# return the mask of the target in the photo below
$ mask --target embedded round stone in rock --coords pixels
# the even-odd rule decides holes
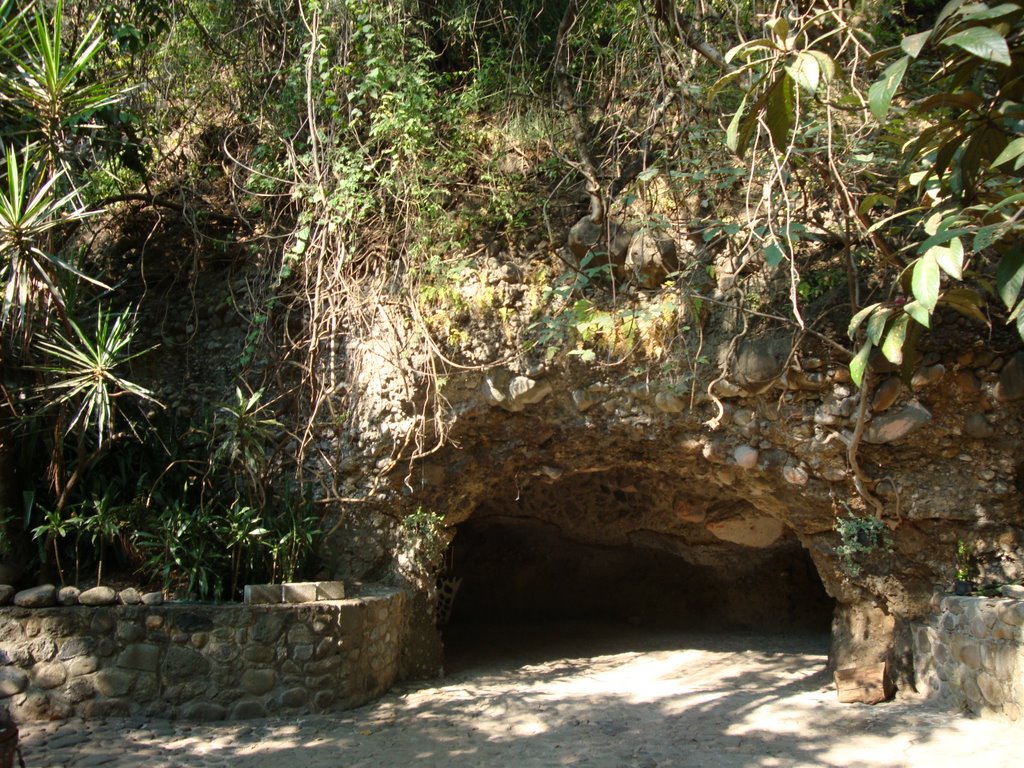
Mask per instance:
[[[808,472],[800,467],[786,466],[783,469],[783,477],[789,484],[800,486],[805,486],[809,479]]]
[[[255,695],[261,695],[270,691],[275,687],[277,680],[276,673],[270,669],[251,669],[243,673],[241,680],[242,687],[249,693]]]
[[[1024,397],[1024,352],[1017,352],[1001,370],[998,383],[995,389],[996,399],[1002,402],[1016,401]]]
[[[187,720],[203,722],[217,721],[225,719],[227,712],[223,706],[207,702],[199,702],[190,704],[184,707],[182,711],[182,717]]]
[[[963,434],[968,437],[976,439],[985,439],[991,437],[994,433],[994,429],[988,422],[983,413],[973,413],[965,417],[964,421]]]
[[[757,465],[759,456],[759,452],[757,449],[747,445],[740,445],[735,448],[733,452],[733,457],[737,465],[745,469],[754,469]]]
[[[38,664],[33,670],[34,684],[42,689],[51,689],[56,688],[62,685],[66,682],[68,675],[66,670],[60,662],[52,663]]]
[[[113,588],[103,586],[99,586],[84,591],[79,596],[79,604],[87,606],[100,606],[111,605],[115,603],[117,598],[117,594]]]
[[[141,600],[144,605],[151,606],[163,605],[164,600],[162,592],[150,592],[141,595]]]
[[[512,410],[520,410],[526,406],[539,403],[549,395],[552,391],[551,385],[545,382],[539,382],[524,376],[517,376],[509,383],[509,400],[506,407]]]
[[[81,590],[74,586],[67,586],[62,588],[58,591],[57,600],[60,605],[68,606],[77,605],[79,601]]]
[[[931,413],[920,404],[915,401],[894,412],[875,417],[865,429],[863,435],[863,441],[870,444],[882,444],[894,442],[902,439],[931,420]]]
[[[21,670],[13,667],[0,667],[0,698],[7,698],[23,692],[28,688],[30,680],[27,674]]]
[[[945,368],[941,363],[921,368],[914,373],[911,380],[911,386],[914,391],[931,386],[939,381],[945,373]]]
[[[884,379],[876,388],[871,403],[871,407],[872,411],[879,413],[884,411],[891,407],[897,400],[902,389],[902,383],[898,377],[895,376]]]
[[[16,593],[16,589],[12,585],[2,584],[0,587],[0,606],[7,605],[11,603]]]
[[[734,367],[733,380],[748,391],[755,391],[777,379],[782,373],[792,348],[790,337],[767,337],[766,338],[746,339],[740,345],[733,362]]]
[[[17,592],[14,597],[14,604],[19,607],[34,608],[50,607],[57,604],[57,594],[55,586],[51,584],[47,584]]]
[[[715,536],[724,541],[749,547],[760,548],[769,547],[782,537],[784,530],[783,523],[770,517],[754,518],[739,517],[708,523],[706,527]]]
[[[669,393],[663,392],[658,392],[655,397],[655,406],[661,411],[665,413],[672,414],[682,413],[685,409],[685,403],[679,398]]]
[[[234,720],[255,719],[265,718],[267,715],[266,707],[261,702],[254,699],[249,701],[241,701],[234,705],[230,714],[230,719]]]

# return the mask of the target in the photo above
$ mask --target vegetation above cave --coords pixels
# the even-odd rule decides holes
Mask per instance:
[[[367,338],[382,313],[408,329],[409,344],[393,361],[423,383],[491,362],[471,350],[471,328],[497,328],[515,352],[550,365],[669,370],[680,379],[715,373],[702,344],[708,306],[726,306],[748,322],[784,326],[828,346],[867,389],[873,353],[912,373],[921,338],[944,312],[964,315],[984,340],[1024,330],[1021,168],[1024,164],[1024,7],[1018,2],[700,2],[583,0],[280,0],[137,2],[0,1],[0,257],[3,399],[0,414],[0,551],[31,571],[48,568],[60,580],[103,579],[103,568],[138,573],[196,597],[234,597],[244,581],[297,576],[309,562],[322,516],[340,495],[312,471],[322,435],[351,430],[342,337]],[[175,296],[194,292],[200,271],[221,264],[243,278],[217,311],[245,324],[224,382],[185,404],[151,361],[162,349],[203,339],[206,327],[190,320],[184,342],[163,331]],[[654,270],[615,255],[619,231],[676,244]],[[432,452],[445,432],[427,425],[395,451],[396,462]],[[479,275],[505,269],[524,287],[514,307]]]

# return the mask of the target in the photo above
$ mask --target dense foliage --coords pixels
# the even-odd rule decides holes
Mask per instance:
[[[701,245],[644,310],[625,298],[621,277],[595,253],[527,276],[538,289],[531,323],[514,338],[523,351],[565,364],[630,358],[700,361],[701,302],[715,301],[810,334],[838,310],[851,339],[828,337],[866,390],[873,350],[912,371],[919,336],[948,308],[986,325],[1009,323],[1024,332],[1021,168],[1024,164],[1024,6],[1020,3],[842,2],[543,0],[175,0],[171,2],[3,0],[0,4],[0,259],[3,402],[0,414],[0,549],[72,581],[109,562],[195,596],[234,597],[245,580],[294,577],[308,560],[332,493],[316,487],[309,470],[320,434],[347,422],[336,374],[345,367],[338,333],[360,339],[384,316],[416,327],[417,363],[407,349],[399,364],[434,381],[459,365],[460,318],[472,311],[453,287],[483,263],[487,241],[560,243],[583,207],[611,244],[617,219],[655,230],[686,230]],[[218,400],[172,409],[138,378],[154,340],[138,328],[151,298],[111,262],[109,241],[146,209],[178,222],[197,250],[245,263],[248,289],[233,307],[248,323],[230,386]],[[427,419],[396,451],[395,462],[428,454],[444,441],[443,422]],[[713,248],[730,252],[738,278],[729,291],[709,294]],[[509,309],[482,302],[496,324],[507,324]]]

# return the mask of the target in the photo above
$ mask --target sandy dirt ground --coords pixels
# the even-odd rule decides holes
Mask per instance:
[[[204,724],[130,718],[107,721],[27,724],[22,729],[22,747],[27,768],[69,766],[227,766],[287,768],[447,766],[538,768],[542,766],[731,768],[740,766],[947,767],[973,765],[997,768],[1024,766],[1024,725],[962,716],[905,696],[880,706],[839,705],[830,676],[824,670],[828,637],[690,634],[576,624],[551,627],[499,627],[449,639],[449,673],[440,680],[402,686],[372,705],[330,715]]]

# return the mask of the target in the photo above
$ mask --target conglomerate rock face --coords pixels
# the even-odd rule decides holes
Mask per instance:
[[[448,372],[442,384],[446,442],[420,460],[398,466],[376,491],[399,505],[439,512],[454,539],[443,568],[464,579],[453,617],[500,619],[603,614],[629,620],[729,627],[815,628],[832,617],[833,663],[840,666],[889,659],[907,680],[908,622],[928,613],[934,595],[952,586],[958,542],[965,542],[976,556],[980,580],[1003,583],[1024,577],[1024,550],[1019,471],[1024,461],[1019,404],[1024,355],[1011,345],[1001,353],[989,347],[945,343],[940,327],[909,382],[878,362],[865,399],[850,381],[845,359],[831,358],[828,346],[793,348],[793,334],[749,333],[731,346],[720,340],[718,354],[728,363],[680,378],[677,372],[571,361],[552,365],[522,362]],[[836,518],[880,516],[891,541],[860,541],[866,551],[840,557]],[[387,435],[388,424],[423,409],[423,399],[396,408],[405,395],[374,388],[360,417]],[[366,535],[365,515],[349,514],[323,548],[326,559],[341,571],[356,562],[348,543]],[[866,502],[856,486],[871,492]]]

